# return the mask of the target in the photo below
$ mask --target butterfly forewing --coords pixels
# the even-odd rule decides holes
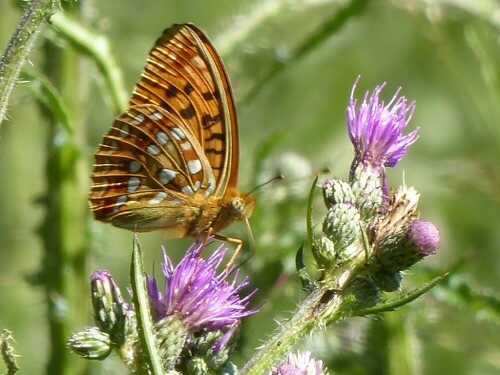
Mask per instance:
[[[237,123],[233,98],[228,78],[220,58],[207,37],[193,25],[176,25],[166,30],[151,51],[143,73],[134,90],[130,105],[146,104],[154,104],[166,110],[181,120],[196,138],[201,146],[212,169],[216,184],[215,196],[222,196],[227,186],[236,186],[239,156]]]
[[[143,230],[171,226],[175,218],[162,212],[161,221],[156,217],[159,210],[170,211],[165,209],[174,207],[178,211],[180,206],[186,206],[186,196],[191,196],[200,189],[206,196],[213,194],[215,187],[213,174],[204,154],[197,141],[189,131],[180,121],[167,112],[153,105],[142,105],[132,107],[116,119],[111,131],[104,137],[103,143],[97,153],[93,176],[93,185],[90,200],[96,219],[109,220],[132,229]]]

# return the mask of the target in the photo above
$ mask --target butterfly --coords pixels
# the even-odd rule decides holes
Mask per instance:
[[[234,221],[247,220],[253,212],[256,202],[253,196],[241,193],[237,188],[239,159],[238,127],[234,102],[228,77],[220,57],[207,36],[193,24],[179,24],[166,29],[151,50],[144,70],[134,89],[127,110],[116,118],[111,129],[104,137],[95,157],[89,200],[95,219],[137,232],[165,229],[169,238],[191,237],[197,239],[212,235],[237,244],[241,248],[242,240],[221,236],[216,234]]]

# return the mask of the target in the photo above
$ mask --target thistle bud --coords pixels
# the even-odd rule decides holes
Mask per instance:
[[[129,313],[130,308],[123,298],[119,288],[108,271],[104,270],[98,270],[91,277],[91,295],[94,312],[94,317],[96,325],[104,332],[109,334],[114,345],[121,347],[124,342],[129,331],[134,324],[130,323],[131,316]]]
[[[186,366],[186,370],[188,375],[201,375],[209,373],[209,368],[207,364],[203,358],[195,357],[190,359],[189,359]]]
[[[73,334],[68,341],[69,348],[75,353],[85,358],[95,360],[104,360],[110,353],[112,348],[110,338],[108,334],[99,330],[97,327],[90,327],[84,331]]]
[[[352,297],[352,299],[350,308],[353,310],[375,306],[379,302],[381,297],[381,293],[379,287],[375,283],[370,277],[366,277],[358,276],[353,279],[347,288],[347,290]]]
[[[374,275],[373,278],[374,281],[381,290],[387,292],[393,292],[401,289],[402,282],[403,280],[401,272],[392,272],[394,273],[382,271]]]
[[[371,219],[380,209],[384,202],[384,192],[382,183],[385,180],[381,178],[381,171],[362,164],[357,164],[352,171],[352,189],[355,199],[354,201],[356,206],[359,210],[363,219]]]
[[[350,203],[342,203],[331,206],[323,223],[323,232],[329,239],[333,241],[337,250],[338,251],[352,243],[358,236],[360,231],[361,219],[358,210]]]
[[[163,366],[166,371],[173,369],[185,345],[188,333],[183,324],[181,319],[172,314],[172,316],[168,316],[155,323],[154,328],[156,336],[156,340]]]
[[[418,250],[419,256],[422,258],[435,253],[440,246],[440,236],[438,228],[432,223],[427,221],[414,221],[411,226],[409,233],[409,237],[410,241],[414,247]]]
[[[349,184],[345,182],[340,180],[335,179],[333,180],[324,180],[322,187],[324,202],[328,208],[332,205],[343,203],[351,203],[355,201],[355,198],[352,190]]]
[[[440,236],[437,227],[432,223],[424,221],[414,221],[409,227],[406,232],[403,240],[399,241],[399,247],[392,244],[386,248],[381,247],[377,253],[377,261],[386,272],[397,272],[409,268],[417,262],[430,255],[435,253],[440,244]]]
[[[312,247],[312,251],[315,258],[318,264],[323,266],[323,268],[327,268],[330,266],[334,266],[338,260],[336,256],[334,242],[328,238],[324,235],[319,238],[320,239],[315,239]]]

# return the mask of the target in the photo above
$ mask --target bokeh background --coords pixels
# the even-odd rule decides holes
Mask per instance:
[[[250,223],[256,242],[254,255],[242,268],[259,290],[255,305],[263,303],[260,313],[244,321],[236,362],[243,364],[280,319],[288,318],[301,298],[300,287],[294,272],[294,255],[305,240],[305,213],[311,173],[330,166],[332,176],[346,178],[353,153],[346,132],[345,110],[354,80],[361,74],[357,97],[386,81],[385,100],[389,100],[397,88],[418,106],[409,129],[420,126],[420,139],[399,167],[389,174],[393,187],[404,181],[421,192],[421,217],[439,225],[443,242],[438,254],[412,268],[405,276],[404,291],[453,268],[453,274],[447,281],[408,306],[380,317],[349,319],[308,339],[306,345],[337,374],[500,374],[500,260],[500,116],[499,1],[445,0],[357,1],[343,0],[247,0],[137,1],[110,0],[64,3],[65,15],[108,42],[122,74],[127,96],[142,70],[148,52],[163,29],[174,23],[193,22],[207,32],[223,58],[233,85],[239,117],[241,150],[240,190],[247,191],[266,178],[282,171],[289,181],[270,185],[259,194],[259,205]],[[53,357],[77,362],[69,373],[115,374],[124,371],[118,361],[111,359],[82,370],[83,361],[67,353],[52,354],[49,319],[59,319],[71,332],[93,323],[88,300],[88,277],[95,269],[108,268],[125,289],[133,234],[92,220],[86,204],[93,154],[117,113],[95,60],[76,48],[55,26],[47,25],[36,44],[23,77],[10,100],[9,120],[0,128],[0,327],[13,331],[22,374],[52,373],[46,367]],[[39,84],[44,78],[54,84],[67,108],[76,135],[68,138],[41,103]],[[161,232],[140,235],[149,269],[161,259],[160,245],[165,245],[173,258],[179,258],[190,241],[166,239]],[[0,48],[4,50],[23,13],[19,2],[0,0]],[[76,241],[77,252],[54,259],[56,227],[70,226],[69,234],[58,243]],[[43,286],[55,269],[77,276],[60,281],[72,296],[68,298]],[[245,226],[236,224],[223,233],[249,241]],[[76,209],[76,215],[53,216],[53,208],[60,203]],[[70,154],[56,173],[53,160],[63,149]],[[410,359],[406,368],[397,368],[397,357],[403,353]],[[74,180],[67,182],[64,168],[69,168]],[[316,212],[319,220],[324,210],[319,203]],[[311,256],[305,258],[312,271]],[[73,279],[79,286],[65,285]],[[251,253],[247,247],[242,258]]]

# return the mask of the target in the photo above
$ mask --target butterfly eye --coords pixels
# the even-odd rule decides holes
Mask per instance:
[[[231,204],[233,209],[238,216],[240,216],[244,213],[245,207],[244,201],[239,197],[235,197],[237,198],[232,199]]]

